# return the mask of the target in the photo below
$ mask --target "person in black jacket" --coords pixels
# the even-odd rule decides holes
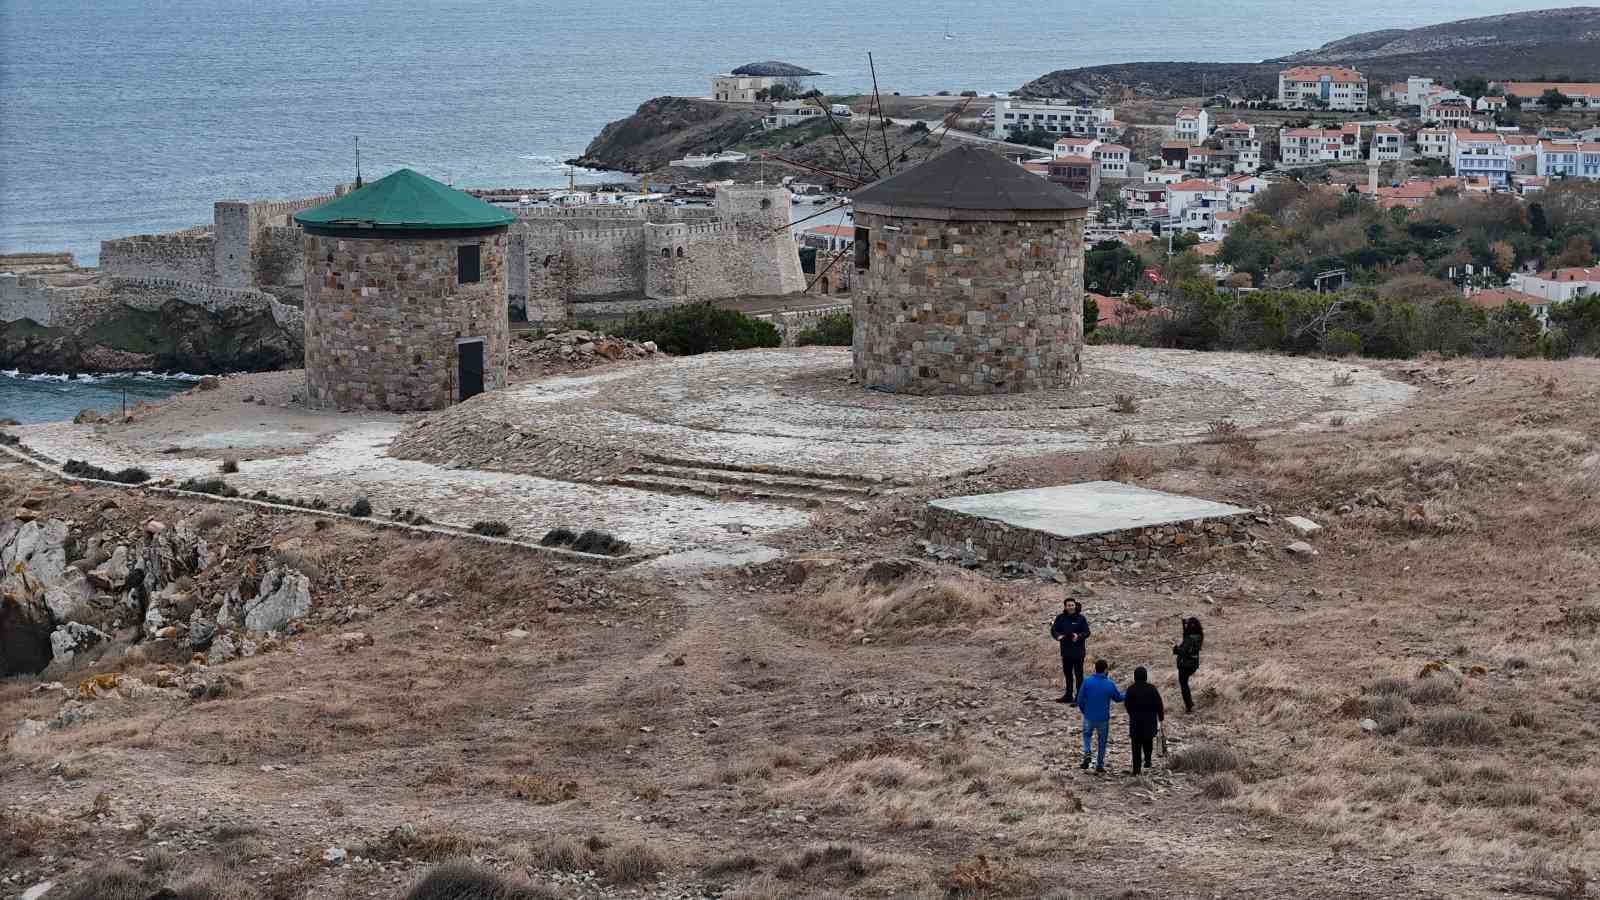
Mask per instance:
[[[1148,680],[1148,673],[1145,667],[1140,666],[1134,670],[1134,683],[1126,689],[1124,703],[1128,716],[1130,739],[1132,747],[1132,774],[1138,776],[1143,768],[1152,767],[1153,743],[1164,716],[1164,706],[1159,692]]]
[[[1198,617],[1190,617],[1182,620],[1183,634],[1181,642],[1173,647],[1176,660],[1180,687],[1187,712],[1192,713],[1194,708],[1189,679],[1200,667],[1200,656],[1204,639],[1204,630]]]
[[[1086,642],[1091,633],[1088,621],[1081,611],[1081,606],[1075,597],[1066,597],[1063,602],[1063,611],[1055,617],[1051,630],[1051,636],[1059,643],[1062,667],[1065,681],[1065,692],[1056,702],[1074,703],[1077,691],[1081,688],[1084,679],[1083,668],[1086,651]]]

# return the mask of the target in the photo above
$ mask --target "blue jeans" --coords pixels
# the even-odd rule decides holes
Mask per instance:
[[[1083,719],[1083,752],[1085,757],[1089,757],[1091,750],[1091,736],[1098,733],[1096,767],[1103,768],[1109,728],[1109,719],[1099,720]]]

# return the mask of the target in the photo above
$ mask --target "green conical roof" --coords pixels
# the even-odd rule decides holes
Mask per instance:
[[[400,170],[323,205],[295,214],[294,220],[302,226],[333,228],[369,228],[425,231],[487,228],[508,225],[515,221],[513,214],[407,168]]]

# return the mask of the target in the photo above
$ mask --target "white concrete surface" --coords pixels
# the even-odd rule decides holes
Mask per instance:
[[[1249,510],[1199,498],[1168,493],[1110,481],[1098,481],[930,501],[930,506],[1063,538],[1077,537],[1114,531],[1243,514]]]

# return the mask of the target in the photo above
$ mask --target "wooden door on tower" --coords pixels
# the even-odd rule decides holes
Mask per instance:
[[[481,340],[463,342],[457,345],[458,355],[458,368],[459,400],[463,401],[484,392],[484,352],[485,342]]]

